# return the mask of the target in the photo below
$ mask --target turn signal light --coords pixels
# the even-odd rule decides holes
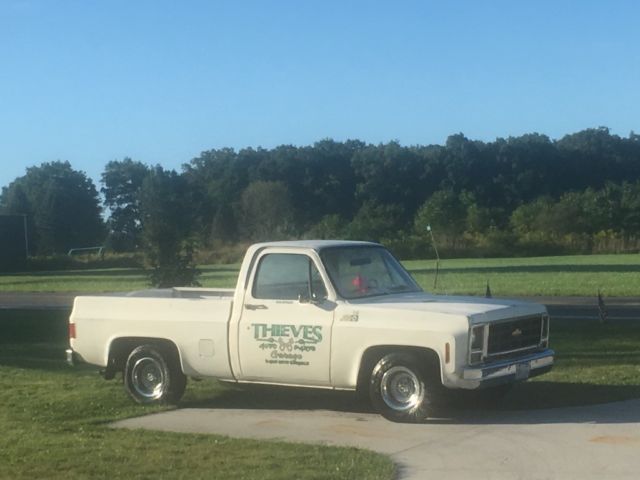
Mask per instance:
[[[69,339],[75,339],[76,337],[76,327],[75,323],[69,323],[68,327]]]

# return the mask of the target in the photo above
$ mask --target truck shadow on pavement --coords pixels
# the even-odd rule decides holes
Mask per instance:
[[[625,423],[640,423],[640,386],[589,385],[557,382],[536,382],[517,386],[501,400],[494,400],[476,392],[457,392],[445,400],[426,423],[431,424],[466,425],[516,425],[574,423],[612,424]],[[239,387],[234,387],[219,393],[217,397],[206,400],[181,402],[179,408],[268,410],[297,411],[328,411],[358,415],[377,415],[366,401],[359,400],[353,392],[336,392],[320,390],[252,385],[246,385]]]
[[[195,401],[184,401],[180,402],[179,408],[238,409],[273,410],[333,410],[338,412],[373,413],[366,403],[358,400],[353,392],[333,391],[305,388],[279,387],[264,385],[245,384],[230,386],[219,393],[214,398]]]
[[[517,385],[503,399],[493,399],[483,396],[483,392],[466,392],[453,398],[445,408],[440,409],[442,417],[431,419],[429,423],[483,425],[492,424],[507,425],[511,424],[516,425],[575,423],[611,424],[640,422],[640,386],[601,385],[540,381]]]

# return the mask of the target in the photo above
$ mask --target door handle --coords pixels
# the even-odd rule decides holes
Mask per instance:
[[[249,310],[263,310],[269,308],[265,305],[261,304],[245,304],[245,308]]]

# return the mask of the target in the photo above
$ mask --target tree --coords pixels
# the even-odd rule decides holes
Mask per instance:
[[[236,238],[237,234],[237,224],[236,217],[234,210],[230,204],[224,203],[226,204],[221,204],[215,214],[211,223],[211,227],[210,238],[219,240],[225,242],[230,242]]]
[[[56,161],[28,168],[25,175],[14,180],[8,187],[4,187],[0,201],[3,213],[16,214],[27,214],[30,219],[30,228],[34,235],[30,240],[32,253],[41,254],[66,253],[70,248],[96,246],[103,242],[105,233],[104,224],[102,220],[97,191],[93,183],[84,172],[73,170],[69,162]]]
[[[355,215],[352,221],[347,227],[348,237],[352,239],[374,241],[378,242],[399,237],[403,226],[402,218],[403,210],[401,206],[390,204],[381,205],[370,202],[365,202]]]
[[[556,142],[556,147],[563,157],[563,161],[572,175],[565,178],[564,190],[581,190],[587,187],[602,188],[608,180],[617,184],[626,181],[632,182],[640,179],[640,164],[639,160],[640,144],[635,138],[633,132],[627,140],[611,134],[608,128],[604,127],[593,129],[587,129],[564,137]]]
[[[292,232],[293,207],[290,200],[288,189],[283,182],[257,181],[250,184],[242,193],[240,206],[241,212],[241,228],[247,238],[257,241],[275,240],[287,238]]]
[[[235,239],[237,227],[235,215],[231,212],[239,203],[241,194],[250,182],[249,177],[250,173],[261,160],[266,151],[262,150],[245,149],[238,153],[229,147],[224,149],[207,151],[183,166],[183,176],[186,180],[193,195],[191,200],[195,217],[195,230],[201,242],[206,244],[212,236],[217,239]]]
[[[357,178],[356,191],[356,197],[360,205],[398,205],[402,207],[397,213],[401,223],[408,224],[412,219],[424,196],[423,190],[424,168],[421,157],[413,150],[401,146],[395,141],[384,145],[368,146],[355,153],[352,160],[352,167]]]
[[[448,245],[455,248],[465,230],[467,213],[467,210],[459,195],[455,194],[451,189],[437,191],[421,206],[416,215],[414,223],[414,227],[419,234],[424,234],[427,230],[427,226],[431,226],[435,235],[443,240]]]
[[[640,182],[638,182],[631,184],[625,182],[622,186],[621,211],[622,217],[622,229],[624,234],[628,236],[640,234]]]
[[[312,226],[306,234],[306,238],[332,239],[343,238],[348,235],[348,223],[342,217],[337,214],[329,214],[321,218],[319,222]]]
[[[343,218],[349,218],[354,214],[355,202],[355,175],[351,165],[351,159],[355,153],[365,146],[362,142],[350,140],[343,142],[336,142],[329,139],[325,139],[311,146],[294,150],[276,150],[276,160],[288,157],[286,175],[281,179],[285,182],[290,193],[292,202],[295,207],[296,226],[301,230],[319,222],[327,215],[337,215]]]
[[[550,218],[554,202],[551,197],[543,196],[531,202],[522,205],[513,211],[511,215],[510,222],[512,228],[517,235],[522,236],[534,233],[545,232],[550,232],[548,220]]]
[[[177,286],[198,285],[196,278],[199,272],[195,268],[193,257],[194,248],[193,231],[193,212],[190,207],[188,182],[174,171],[166,171],[158,165],[149,172],[142,183],[140,191],[140,209],[142,221],[142,235],[147,263],[151,266],[150,277],[151,284],[160,288]]]
[[[617,137],[604,128],[584,130],[555,141],[536,133],[485,142],[469,139],[461,133],[450,136],[444,145],[402,146],[397,141],[373,146],[356,140],[341,142],[326,139],[309,146],[282,145],[271,149],[225,149],[206,151],[183,168],[191,190],[198,240],[205,245],[213,238],[226,241],[290,236],[295,231],[319,236],[352,235],[361,238],[390,238],[410,231],[420,206],[430,202],[423,212],[437,235],[445,235],[447,241],[488,245],[489,237],[513,238],[512,213],[544,195],[552,205],[535,219],[537,227],[525,235],[545,239],[552,233],[556,238],[595,235],[601,231],[623,233],[633,243],[639,222],[633,212],[634,196],[626,193],[627,210],[621,211],[620,192],[606,187],[608,183],[637,182],[640,178],[640,136],[632,132],[628,138]],[[268,199],[272,197],[283,199],[285,206],[280,214],[269,213],[271,221],[280,216],[287,219],[285,229],[261,218],[261,209],[272,210],[268,200],[254,202],[249,197]],[[524,210],[513,219],[521,230],[530,228],[516,219]],[[419,234],[424,235],[423,225],[419,225]],[[257,187],[264,182],[272,187]],[[278,189],[286,195],[274,193]]]
[[[130,251],[138,248],[141,242],[142,222],[140,210],[140,190],[144,180],[149,173],[149,166],[128,158],[121,161],[110,161],[106,166],[101,178],[103,186],[101,190],[104,196],[104,203],[110,213],[108,220],[110,246],[116,251]]]

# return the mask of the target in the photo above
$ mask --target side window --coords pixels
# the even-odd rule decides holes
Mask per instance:
[[[326,298],[326,290],[318,271],[310,258],[305,255],[289,254],[267,254],[260,260],[253,287],[252,294],[254,298],[265,299],[297,300],[300,296],[309,297],[309,283],[311,280],[311,293],[318,298]]]
[[[312,299],[316,301],[324,301],[327,297],[327,291],[319,271],[318,270],[313,262],[310,259],[311,277],[311,291]]]

